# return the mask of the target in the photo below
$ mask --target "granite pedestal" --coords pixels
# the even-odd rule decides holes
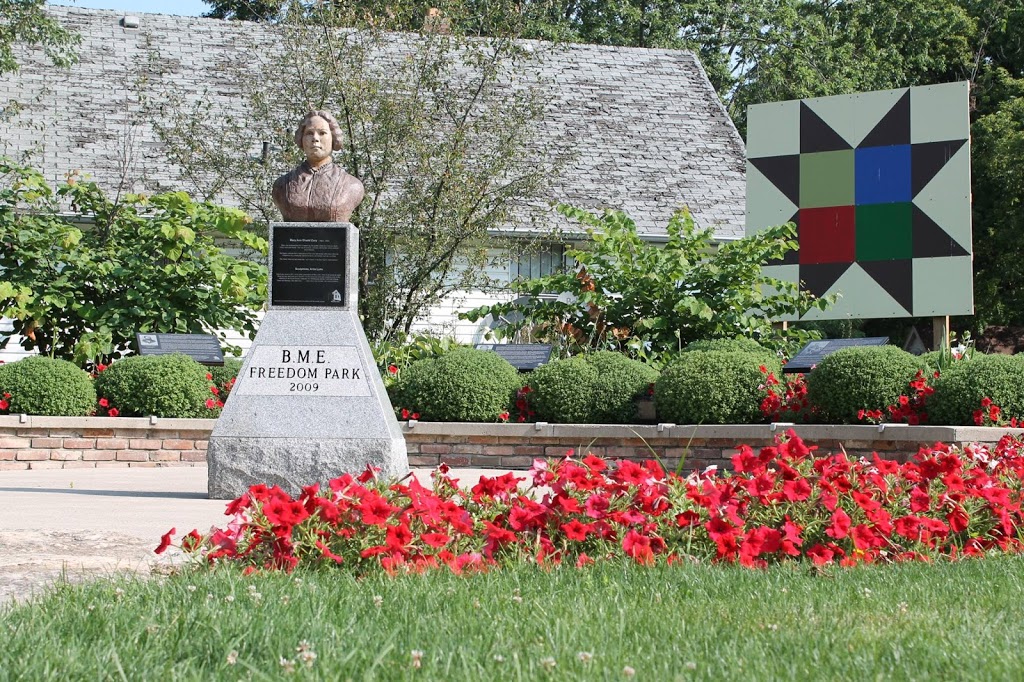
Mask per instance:
[[[295,496],[303,486],[374,466],[386,477],[403,475],[409,470],[405,443],[357,314],[355,279],[358,241],[357,229],[348,224],[271,224],[270,305],[224,409],[210,437],[208,455],[210,498],[235,499],[255,484],[277,485]],[[332,283],[333,259],[344,260],[343,280]],[[318,248],[334,252],[316,255]]]

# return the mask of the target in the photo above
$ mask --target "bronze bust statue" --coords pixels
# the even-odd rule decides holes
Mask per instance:
[[[352,213],[364,197],[364,188],[361,181],[333,163],[331,152],[342,148],[342,131],[336,119],[328,111],[318,110],[307,113],[298,126],[294,138],[297,145],[302,148],[307,159],[296,168],[277,179],[273,187],[272,198],[286,222],[348,222]]]

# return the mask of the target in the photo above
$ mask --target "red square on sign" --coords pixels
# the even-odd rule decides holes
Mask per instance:
[[[800,209],[798,227],[799,249],[798,253],[800,264],[846,263],[854,262],[856,251],[855,206],[842,206]]]

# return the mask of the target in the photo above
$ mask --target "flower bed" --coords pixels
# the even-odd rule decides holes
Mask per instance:
[[[294,499],[278,487],[257,486],[227,505],[228,525],[203,537],[195,530],[183,537],[181,547],[212,565],[232,564],[247,572],[330,566],[360,574],[370,571],[413,572],[446,567],[457,573],[519,562],[581,565],[625,556],[640,564],[716,561],[760,567],[772,562],[808,559],[815,565],[937,560],[1021,550],[1020,529],[1024,441],[1007,435],[993,448],[973,446],[961,450],[940,443],[920,451],[911,461],[902,464],[877,457],[852,459],[843,452],[820,457],[792,431],[758,452],[743,445],[731,459],[733,473],[721,474],[712,469],[684,476],[666,472],[656,460],[611,462],[595,455],[536,461],[525,479],[510,473],[482,480],[470,490],[462,488],[443,465],[434,472],[432,489],[415,480],[379,481],[372,470],[308,486]],[[172,543],[173,528],[155,550],[162,553]]]

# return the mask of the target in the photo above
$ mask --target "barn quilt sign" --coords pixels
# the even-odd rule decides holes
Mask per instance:
[[[797,224],[799,249],[765,268],[766,274],[794,283],[818,296],[839,292],[842,298],[826,311],[810,311],[804,319],[911,317],[973,314],[973,293],[968,82],[755,105],[748,108],[747,235],[789,221]]]

